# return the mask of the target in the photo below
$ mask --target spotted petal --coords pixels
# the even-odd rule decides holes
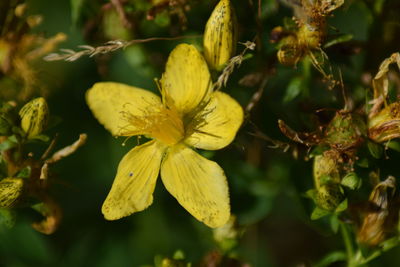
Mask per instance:
[[[189,136],[185,139],[185,143],[198,148],[210,150],[215,150],[223,148],[232,142],[239,128],[243,121],[243,109],[236,101],[228,95],[222,92],[213,93],[209,102],[205,108],[195,116],[188,128]]]
[[[166,69],[161,80],[161,85],[164,99],[169,107],[173,106],[180,112],[185,114],[194,110],[198,105],[204,101],[207,101],[212,88],[212,84],[207,64],[201,54],[194,46],[186,44],[179,44],[170,54],[166,65]]]
[[[201,156],[191,149],[182,144],[171,147],[162,163],[161,172],[162,181],[167,189],[187,211],[200,221],[211,227],[218,227],[224,225],[228,220],[230,216],[229,194],[225,174],[219,165]]]
[[[116,220],[129,215],[135,212],[141,211],[148,207],[153,202],[153,194],[159,172],[161,161],[165,148],[160,142],[153,140],[132,149],[124,156],[119,165],[116,176],[111,189],[102,207],[102,212],[107,220]]]

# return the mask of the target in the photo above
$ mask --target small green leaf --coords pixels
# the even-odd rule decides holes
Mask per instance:
[[[305,192],[304,196],[311,199],[315,202],[317,191],[314,189],[309,189],[309,190]]]
[[[15,176],[15,177],[24,178],[29,178],[31,174],[31,168],[32,167],[28,166],[24,168],[18,172]]]
[[[331,252],[322,258],[319,262],[312,266],[317,267],[327,267],[332,265],[333,263],[347,260],[347,255],[345,252],[341,251],[335,251]]]
[[[352,190],[358,189],[361,187],[362,181],[357,175],[355,172],[351,172],[347,174],[346,175],[343,179],[342,178],[341,184],[346,187],[347,187]]]
[[[348,205],[348,201],[346,197],[346,199],[340,203],[337,207],[335,211],[337,213],[341,212],[347,209]]]
[[[353,35],[351,34],[347,34],[339,36],[338,37],[325,43],[324,48],[327,48],[335,45],[340,43],[347,42],[353,39]]]
[[[355,163],[360,167],[365,168],[367,168],[369,167],[369,162],[367,158],[363,158],[359,160]]]
[[[385,145],[385,147],[388,147],[398,152],[400,152],[400,142],[392,140],[389,140]]]
[[[46,143],[49,142],[50,139],[49,136],[41,134],[37,135],[36,135],[30,139],[33,140],[37,140],[42,141]]]
[[[299,77],[295,77],[297,78],[292,79],[289,84],[286,90],[286,92],[283,101],[285,103],[292,101],[295,98],[301,93],[303,85],[302,79]]]
[[[321,208],[317,207],[313,210],[313,211],[311,215],[311,220],[316,220],[321,218],[330,214],[330,212]]]
[[[382,146],[374,142],[370,141],[367,142],[368,149],[370,153],[373,157],[377,159],[381,158],[383,153],[383,149]]]
[[[339,219],[337,215],[332,215],[330,219],[330,224],[332,231],[336,234],[338,231],[340,223]]]

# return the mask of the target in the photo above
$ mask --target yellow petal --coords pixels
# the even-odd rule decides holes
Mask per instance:
[[[210,101],[204,109],[195,116],[188,128],[189,136],[185,139],[185,143],[198,148],[210,150],[215,150],[223,148],[232,142],[239,128],[243,121],[243,109],[235,100],[225,93],[220,92],[216,92],[212,94]]]
[[[119,165],[116,176],[111,189],[102,207],[102,212],[107,220],[116,220],[129,215],[135,212],[143,210],[149,206],[153,200],[153,193],[156,183],[165,146],[154,140],[132,149],[124,156]]]
[[[234,55],[236,46],[237,37],[237,24],[235,12],[231,4],[230,0],[221,0],[214,9],[206,25],[203,44],[204,48],[204,55],[211,68],[218,70],[222,69],[229,59]]]
[[[162,107],[161,101],[159,97],[151,92],[146,90],[118,83],[110,82],[101,82],[96,84],[86,92],[86,100],[92,112],[101,124],[114,135],[126,136],[135,135],[131,133],[142,130],[144,125],[140,125],[130,122],[130,118],[135,116],[140,117],[144,117],[149,114],[156,112]],[[138,135],[143,133],[134,133]]]
[[[187,211],[200,221],[211,227],[218,227],[224,225],[228,220],[230,216],[229,194],[225,175],[221,167],[214,162],[204,158],[183,144],[181,144],[171,147],[163,161],[161,168],[161,175],[163,183],[167,189]]]
[[[170,54],[166,65],[166,69],[161,80],[161,84],[164,100],[169,107],[174,106],[179,112],[186,113],[190,112],[196,108],[202,101],[207,101],[212,88],[212,84],[208,67],[203,57],[194,46],[186,44],[179,44]]]

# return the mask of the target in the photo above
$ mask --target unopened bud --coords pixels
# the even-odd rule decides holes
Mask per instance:
[[[5,178],[0,181],[0,208],[9,208],[13,207],[18,203],[21,198],[23,194],[24,188],[24,179],[22,178]]]
[[[38,98],[34,99],[29,102],[22,107],[19,113],[21,120],[21,127],[26,134],[29,139],[41,133],[45,128],[47,126],[49,113],[48,107],[46,101],[42,96]]]
[[[369,131],[368,129],[368,134],[371,139],[378,143],[387,141],[396,138],[400,137],[400,102],[396,102],[391,104],[383,109],[376,115],[369,120],[368,125]]]
[[[221,0],[214,9],[207,23],[205,28],[203,44],[204,48],[204,56],[210,67],[217,70],[221,70],[231,57],[235,54],[237,38],[237,21],[235,12],[230,0]]]

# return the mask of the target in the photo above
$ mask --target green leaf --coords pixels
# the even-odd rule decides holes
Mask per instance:
[[[340,43],[347,42],[353,39],[353,35],[351,34],[346,34],[339,36],[336,38],[325,43],[324,48],[327,48],[335,45]]]
[[[357,175],[355,172],[351,172],[347,174],[346,174],[345,178],[344,176],[341,182],[342,185],[349,188],[349,189],[353,190],[357,189],[361,187],[362,181]]]
[[[388,147],[398,152],[400,152],[400,142],[391,140],[389,140],[385,145],[385,147]]]
[[[15,176],[15,177],[24,178],[29,178],[31,174],[31,168],[32,167],[28,166],[24,168],[18,172]]]
[[[346,261],[347,259],[347,255],[345,252],[341,251],[335,251],[331,252],[325,256],[318,262],[314,265],[312,266],[317,267],[324,267],[331,266],[333,263],[341,261]]]
[[[337,207],[335,211],[337,213],[341,212],[347,209],[348,205],[348,201],[346,197],[346,199],[340,203]]]
[[[285,103],[292,101],[295,98],[301,93],[303,85],[302,79],[300,77],[296,77],[291,80],[286,90],[286,92],[283,101]]]
[[[378,144],[371,141],[368,141],[367,143],[368,149],[370,153],[373,157],[377,159],[381,158],[383,153],[383,149],[381,145]]]
[[[316,220],[321,218],[330,214],[330,212],[321,208],[317,207],[313,210],[313,211],[311,215],[311,220]]]
[[[332,231],[336,234],[338,231],[340,224],[340,223],[339,219],[337,215],[332,215],[330,219],[330,224]]]

